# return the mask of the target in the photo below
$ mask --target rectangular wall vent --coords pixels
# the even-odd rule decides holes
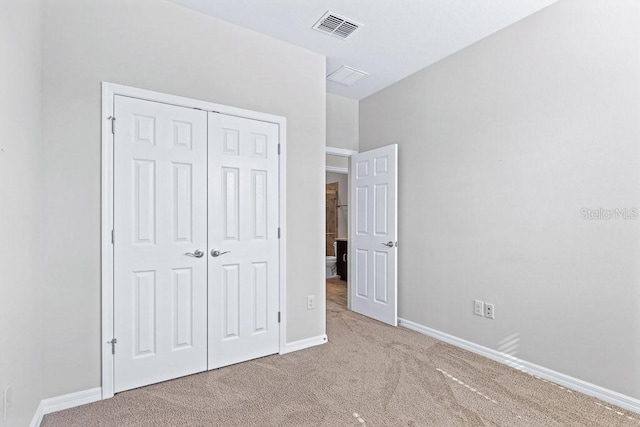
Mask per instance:
[[[328,10],[312,28],[319,31],[345,40],[349,36],[362,25],[329,11]]]

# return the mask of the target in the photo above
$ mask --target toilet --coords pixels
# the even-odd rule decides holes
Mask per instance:
[[[337,260],[336,254],[337,248],[337,244],[334,240],[333,246],[334,252],[334,256],[326,256],[326,278],[328,278],[336,276],[337,270],[336,260]]]

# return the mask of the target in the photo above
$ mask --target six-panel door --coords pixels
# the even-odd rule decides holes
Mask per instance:
[[[114,391],[118,392],[275,353],[279,350],[278,308],[279,304],[278,167],[278,125],[120,96],[113,101],[117,123],[114,141],[114,328],[116,339]]]
[[[209,369],[215,368],[275,353],[279,350],[278,310],[279,300],[278,180],[278,126],[271,123],[211,113],[209,117],[209,308]]]
[[[115,96],[116,131],[114,141],[114,330],[117,340],[115,356],[115,392],[207,370],[207,274],[206,257],[195,257],[196,250],[207,251],[207,112],[119,96]]]
[[[351,310],[394,326],[397,326],[397,145],[390,145],[351,156],[350,168],[351,172],[350,200],[351,212],[351,238],[349,243],[351,261],[350,292]]]

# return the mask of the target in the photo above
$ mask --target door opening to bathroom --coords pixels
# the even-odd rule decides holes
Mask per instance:
[[[326,184],[325,200],[326,212],[326,256],[335,256],[334,247],[335,240],[338,236],[338,211],[339,205],[338,198],[340,189],[339,186],[339,182],[329,182],[329,177]]]
[[[326,293],[327,303],[336,303],[344,309],[348,309],[348,250],[349,216],[348,206],[349,192],[349,156],[357,152],[330,148],[327,148],[326,165],[326,172],[325,211],[326,225],[325,233],[326,239],[325,247],[326,265]],[[332,151],[337,150],[337,154]]]
[[[398,168],[397,157],[398,148],[395,144],[361,153],[355,151],[330,147],[326,147],[327,193],[327,222],[333,224],[333,212],[338,218],[337,237],[333,238],[331,229],[326,229],[326,271],[327,275],[326,286],[327,302],[341,303],[346,308],[391,325],[397,325],[397,284],[398,210],[397,185]],[[329,194],[337,191],[337,204],[335,208]],[[339,183],[334,187],[328,187],[333,182]]]

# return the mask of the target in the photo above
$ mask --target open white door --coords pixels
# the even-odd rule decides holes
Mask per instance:
[[[393,326],[397,326],[397,151],[399,147],[395,144],[369,151],[352,155],[350,164],[351,178],[349,200],[350,210],[350,266],[349,287],[351,310]]]

